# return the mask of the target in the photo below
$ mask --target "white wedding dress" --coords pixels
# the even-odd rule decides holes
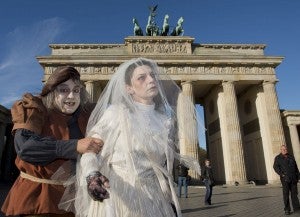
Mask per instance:
[[[104,146],[102,152],[97,155],[92,153],[88,153],[83,155],[80,162],[82,173],[77,173],[83,177],[87,177],[92,171],[99,171],[109,179],[110,185],[109,192],[111,197],[102,202],[90,200],[88,212],[88,217],[174,217],[175,213],[171,204],[178,206],[178,201],[173,186],[172,174],[173,160],[172,151],[169,150],[169,133],[172,125],[166,117],[155,110],[154,105],[147,105],[135,103],[136,109],[134,113],[124,106],[120,105],[113,105],[108,108],[100,120],[90,131],[89,136],[100,138],[104,141]],[[86,189],[85,179],[81,179],[82,190]],[[79,207],[83,202],[76,202]]]
[[[181,93],[181,89],[153,60],[142,58],[136,58],[125,62],[118,67],[103,91],[89,119],[86,136],[101,138],[104,142],[103,149],[100,154],[86,153],[77,161],[76,176],[73,171],[68,171],[63,167],[58,170],[55,177],[56,180],[62,178],[62,174],[67,177],[65,193],[59,205],[61,209],[74,213],[79,217],[167,217],[182,216],[174,185],[173,175],[172,177],[174,158],[192,170],[201,175],[200,166],[197,159],[179,153],[178,131],[185,131],[187,141],[194,141],[195,134],[189,134],[189,129],[180,127],[180,122],[177,118],[177,111],[179,96],[181,102],[188,102],[183,105],[192,105],[190,98]],[[99,171],[109,179],[110,186],[109,190],[110,198],[101,202],[95,201],[88,195],[86,177],[95,171]],[[134,83],[143,88],[142,98],[147,96],[147,90],[151,93],[154,83],[159,93],[152,98],[155,105],[146,105],[135,102],[134,98],[131,92],[133,86],[132,79],[138,66],[146,66],[151,68],[151,81],[145,86],[140,86],[146,84],[144,80],[146,73],[139,74]],[[191,112],[180,110],[180,113]],[[196,114],[193,119],[197,120]]]

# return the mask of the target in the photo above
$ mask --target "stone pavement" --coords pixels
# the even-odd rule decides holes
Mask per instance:
[[[258,186],[249,185],[245,186],[215,186],[213,190],[212,205],[208,206],[204,205],[205,188],[202,186],[189,186],[189,198],[179,198],[180,201],[183,217],[280,217],[284,216],[282,198],[282,190],[280,186],[276,185],[270,185]],[[9,189],[10,185],[2,182],[0,182],[0,204],[1,206]],[[291,216],[300,216],[300,213],[292,213]],[[0,213],[0,217],[3,217],[3,213]]]
[[[284,216],[282,197],[282,188],[278,185],[268,185],[258,186],[249,185],[245,186],[231,186],[227,187],[223,186],[216,186],[213,188],[212,203],[210,206],[204,205],[205,187],[189,186],[189,198],[180,198],[180,202],[182,210],[183,217],[232,217],[230,216],[239,217],[280,217]],[[292,213],[291,216],[300,216],[300,213]],[[298,184],[298,189],[300,190],[299,186]]]

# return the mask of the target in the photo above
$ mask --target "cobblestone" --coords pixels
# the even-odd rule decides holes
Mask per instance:
[[[212,201],[212,205],[208,206],[204,204],[205,187],[201,186],[189,186],[189,193],[188,198],[181,198],[179,199],[181,206],[183,217],[260,217],[280,217],[284,216],[282,197],[282,190],[280,185],[266,185],[260,186],[248,185],[246,186],[215,186],[213,190]],[[10,187],[9,184],[0,182],[0,204],[1,206]],[[293,213],[290,215],[294,217],[298,216],[300,217],[300,213]],[[3,213],[0,213],[0,217],[4,217]]]

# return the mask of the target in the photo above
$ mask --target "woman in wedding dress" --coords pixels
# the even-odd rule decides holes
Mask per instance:
[[[95,137],[104,141],[103,150],[98,154],[90,153],[82,154],[76,175],[78,183],[75,202],[76,215],[83,217],[87,216],[108,217],[170,217],[181,216],[180,206],[174,188],[174,180],[172,176],[174,159],[185,162],[188,167],[195,170],[200,174],[199,164],[193,159],[179,155],[178,141],[177,136],[178,131],[176,113],[177,100],[181,89],[163,72],[159,71],[159,67],[154,61],[143,58],[137,58],[126,62],[120,65],[103,92],[89,120],[87,131],[87,136]]]

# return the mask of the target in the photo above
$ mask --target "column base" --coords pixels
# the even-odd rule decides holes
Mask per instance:
[[[226,184],[223,185],[228,186],[243,186],[253,184],[251,185],[255,184],[254,185],[256,184],[248,181],[241,180],[243,181],[240,180],[238,181],[226,181]]]

